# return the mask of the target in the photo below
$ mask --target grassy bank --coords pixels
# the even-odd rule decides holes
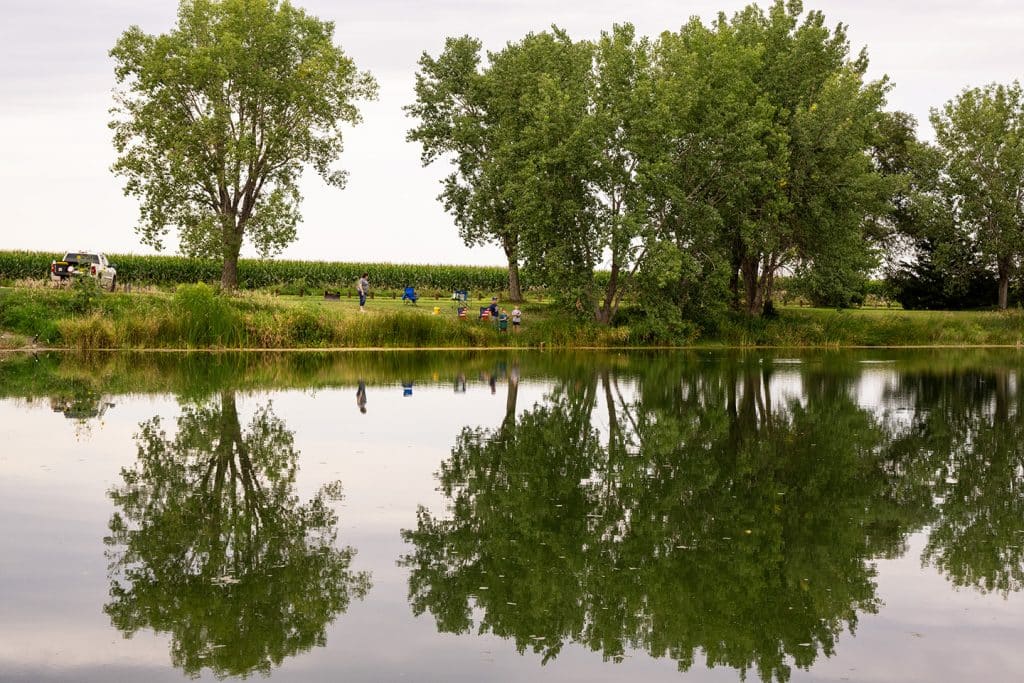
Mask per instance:
[[[735,317],[723,325],[716,336],[719,342],[730,346],[817,347],[864,346],[870,347],[889,346],[897,347],[916,346],[1020,346],[1024,341],[1024,313],[1018,310],[1003,311],[910,311],[882,309],[849,309],[845,310],[798,308],[783,308],[777,318],[748,320]]]
[[[749,320],[738,316],[724,320],[712,334],[696,337],[651,340],[627,325],[605,327],[573,319],[545,304],[527,304],[521,333],[500,332],[493,323],[458,319],[451,300],[423,298],[416,307],[391,299],[372,299],[362,315],[354,300],[328,301],[315,297],[251,294],[230,298],[217,297],[205,284],[180,287],[175,293],[102,293],[88,289],[0,288],[0,347],[16,347],[34,339],[37,345],[82,349],[185,349],[419,347],[543,347],[552,348],[646,346],[680,346],[785,347],[1019,345],[1024,341],[1024,315],[1020,312],[922,312],[891,310],[842,310],[783,308],[777,318]]]
[[[452,300],[422,298],[416,307],[391,298],[370,300],[365,314],[359,312],[356,300],[327,301],[322,298],[249,294],[231,298],[215,296],[212,289],[202,284],[180,287],[173,295],[160,293],[104,293],[75,290],[12,288],[0,289],[0,329],[8,333],[8,348],[12,339],[35,339],[38,345],[83,349],[211,348],[228,349],[461,347],[480,348],[511,346],[531,347],[618,346],[628,344],[625,328],[605,328],[565,320],[552,313],[547,305],[524,305],[526,323],[518,333],[499,331],[494,323],[458,319]]]

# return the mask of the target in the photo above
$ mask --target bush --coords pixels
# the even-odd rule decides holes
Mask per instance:
[[[101,289],[97,280],[91,277],[76,277],[72,279],[72,307],[75,312],[81,314],[86,314],[92,312],[97,306],[102,295]]]

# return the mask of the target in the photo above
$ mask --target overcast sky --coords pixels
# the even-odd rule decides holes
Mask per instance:
[[[303,182],[304,205],[298,240],[281,256],[304,259],[438,263],[502,264],[502,253],[494,247],[466,248],[436,198],[443,167],[421,168],[418,147],[403,140],[410,124],[401,109],[411,101],[416,60],[423,50],[436,55],[448,35],[472,34],[490,50],[556,23],[577,39],[594,37],[614,23],[631,21],[642,34],[654,36],[664,30],[677,30],[692,14],[709,18],[719,11],[731,13],[748,3],[741,0],[652,1],[568,0],[380,0],[361,2],[298,0],[294,3],[336,24],[336,40],[361,69],[372,71],[380,84],[380,99],[363,106],[364,122],[348,135],[341,165],[351,173],[347,188],[341,191],[327,187],[312,173]],[[0,249],[68,250],[93,249],[114,252],[150,253],[133,230],[138,215],[135,201],[122,195],[120,182],[108,171],[114,157],[107,124],[113,75],[108,52],[121,32],[134,23],[150,34],[171,30],[178,2],[171,0],[0,0],[3,11],[0,31]],[[804,5],[824,11],[830,24],[847,23],[854,50],[868,46],[874,78],[887,73],[895,84],[889,107],[912,112],[921,123],[923,135],[930,136],[927,111],[949,99],[965,87],[1024,78],[1024,3],[1019,0],[821,0]]]

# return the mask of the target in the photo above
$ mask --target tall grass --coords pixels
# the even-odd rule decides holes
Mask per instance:
[[[1024,314],[1017,310],[998,312],[954,312],[932,311],[799,309],[783,309],[777,318],[766,319],[734,317],[722,324],[716,339],[707,341],[742,347],[761,346],[806,347],[871,346],[927,346],[1020,345],[1024,342]]]
[[[180,285],[174,295],[172,310],[174,317],[168,331],[173,339],[189,347],[236,347],[243,346],[246,340],[240,314],[227,299],[217,296],[211,287],[202,283],[192,285]],[[156,327],[158,335],[161,328]]]

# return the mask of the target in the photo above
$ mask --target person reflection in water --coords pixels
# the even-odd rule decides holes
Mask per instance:
[[[364,414],[367,412],[366,405],[367,401],[366,394],[366,386],[365,381],[359,379],[356,395],[356,399],[360,412]]]

